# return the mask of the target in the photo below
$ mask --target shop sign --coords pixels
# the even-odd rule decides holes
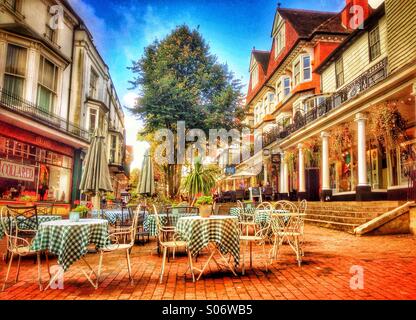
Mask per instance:
[[[9,179],[26,181],[33,182],[35,181],[35,167],[32,166],[22,165],[6,161],[0,160],[0,178],[4,178]]]
[[[225,167],[225,174],[228,176],[230,176],[236,173],[236,169],[235,165],[229,165]]]

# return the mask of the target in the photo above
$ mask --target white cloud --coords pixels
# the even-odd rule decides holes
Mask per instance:
[[[137,168],[141,167],[145,151],[149,148],[149,143],[141,141],[137,141],[137,134],[140,130],[142,128],[143,124],[133,116],[126,111],[125,123],[126,135],[126,144],[133,146],[133,161],[131,165],[131,169]]]
[[[93,35],[94,42],[100,51],[104,50],[106,45],[109,41],[108,40],[109,30],[107,28],[105,20],[97,16],[94,7],[88,4],[82,0],[71,0],[70,3],[74,8],[79,15],[84,21],[88,29]]]
[[[151,43],[156,39],[161,39],[170,32],[170,30],[174,28],[175,24],[155,14],[154,9],[151,5],[146,6],[146,11],[143,18],[144,22],[144,36],[147,43]],[[158,11],[158,9],[155,10]]]
[[[136,93],[132,92],[128,92],[128,93],[124,95],[123,99],[122,100],[124,101],[122,101],[125,106],[129,108],[133,108],[135,105],[136,101],[138,97],[138,95]]]

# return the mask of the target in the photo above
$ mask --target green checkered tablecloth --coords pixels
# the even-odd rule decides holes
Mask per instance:
[[[43,223],[39,226],[40,227],[31,247],[35,250],[47,251],[58,256],[58,263],[66,272],[73,263],[81,258],[87,253],[89,244],[94,244],[99,248],[105,247],[109,242],[108,235],[108,221],[99,219],[83,219],[78,222],[72,222],[69,220],[55,221]]]
[[[60,216],[55,216],[57,215],[51,216],[43,216],[39,215],[38,218],[38,224],[40,224],[46,222],[61,220],[63,218]],[[36,229],[36,226],[35,225],[31,226],[32,220],[27,220],[25,223],[27,230],[32,230]],[[0,239],[2,239],[3,238],[5,234],[3,229],[3,225],[4,224],[0,223]],[[21,217],[16,218],[19,220],[23,220],[25,218]],[[4,219],[6,223],[5,223],[7,226],[7,218]]]
[[[194,217],[183,217],[179,219],[176,225],[176,231],[180,238],[188,243],[188,247],[192,255],[196,256],[201,250],[209,245],[209,243],[215,243],[218,247],[221,253],[225,255],[229,253],[233,256],[236,267],[239,264],[240,252],[239,227],[237,218],[230,216],[213,216],[206,218],[196,216]]]
[[[92,217],[95,218],[99,218],[106,219],[109,223],[113,225],[118,221],[130,219],[129,213],[128,210],[124,210],[124,212],[121,211],[123,210],[93,210],[92,213]]]
[[[150,236],[157,236],[157,232],[156,219],[154,214],[148,214],[145,218],[143,225],[145,231],[149,232]],[[169,221],[168,219],[168,215],[166,214],[158,214],[160,221],[162,225],[166,225],[168,224],[174,226],[176,225],[178,221],[181,216],[180,214],[169,214]]]
[[[280,210],[273,210],[272,212],[265,210],[257,210],[256,216],[256,220],[255,222],[259,224],[265,224],[269,222],[271,217],[271,214],[283,214],[287,213],[287,212]],[[230,208],[230,215],[233,216],[240,217],[241,208]],[[256,210],[255,208],[250,208],[245,211],[249,214],[255,214]]]

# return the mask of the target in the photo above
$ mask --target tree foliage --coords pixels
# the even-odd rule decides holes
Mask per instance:
[[[158,129],[169,129],[176,133],[176,125],[178,121],[185,121],[186,129],[203,129],[208,135],[209,129],[225,129],[240,128],[244,112],[242,105],[241,82],[235,79],[233,73],[229,71],[227,66],[219,63],[216,57],[210,53],[209,47],[198,30],[192,30],[186,25],[176,27],[167,37],[160,41],[157,40],[146,48],[143,56],[130,67],[135,76],[131,82],[133,89],[140,89],[140,97],[131,112],[144,122],[144,130],[139,134],[143,137],[153,136]],[[178,192],[181,179],[181,167],[176,165],[167,165],[163,169],[171,198]]]
[[[244,111],[241,107],[241,84],[228,69],[226,65],[219,64],[216,57],[209,52],[209,47],[198,30],[191,30],[186,24],[178,27],[162,41],[156,41],[145,49],[143,57],[132,65],[131,69],[135,75],[134,80],[130,82],[134,88],[140,88],[141,94],[136,106],[130,110],[145,122],[143,134],[152,133],[159,129],[164,128],[175,130],[177,121],[185,121],[187,129],[196,128],[207,131],[212,128],[220,128],[229,129],[238,127]]]

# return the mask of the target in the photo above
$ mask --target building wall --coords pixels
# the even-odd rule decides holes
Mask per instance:
[[[368,32],[366,32],[359,37],[342,55],[344,67],[344,85],[350,83],[366,70],[370,68],[382,59],[387,56],[387,26],[386,19],[384,16],[379,22],[381,56],[371,63],[369,60]],[[335,63],[332,63],[322,74],[322,92],[334,92],[341,88],[336,88],[335,71]]]
[[[403,66],[415,60],[416,58],[416,8],[416,0],[385,0],[387,25],[388,34],[387,38],[389,53],[389,64],[390,72],[394,72]]]

